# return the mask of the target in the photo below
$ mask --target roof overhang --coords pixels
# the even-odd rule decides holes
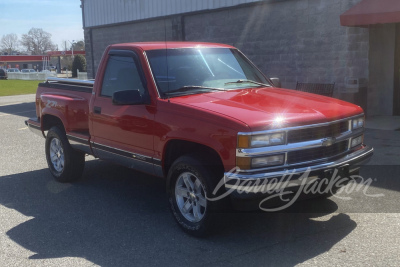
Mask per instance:
[[[400,23],[400,0],[362,0],[362,1],[344,13],[340,17],[340,21],[342,26],[358,26],[365,27],[369,25],[379,24],[396,23]]]
[[[38,62],[43,61],[45,56],[39,55],[19,55],[15,56],[11,55],[7,55],[5,56],[0,56],[0,62],[5,62],[9,63],[14,62]]]

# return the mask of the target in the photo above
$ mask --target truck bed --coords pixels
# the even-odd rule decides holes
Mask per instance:
[[[71,79],[53,78],[49,78],[47,81],[39,84],[36,95],[36,110],[37,118],[32,118],[26,122],[38,133],[44,136],[46,131],[49,130],[47,126],[46,120],[54,120],[54,118],[59,118],[64,126],[67,136],[71,143],[83,144],[77,148],[88,153],[91,152],[88,148],[90,139],[89,128],[89,103],[93,88],[94,81],[88,81]]]

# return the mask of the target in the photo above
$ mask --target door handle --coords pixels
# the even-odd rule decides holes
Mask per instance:
[[[101,107],[94,106],[94,113],[97,114],[101,114]]]

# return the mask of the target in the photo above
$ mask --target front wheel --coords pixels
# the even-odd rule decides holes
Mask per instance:
[[[170,169],[168,174],[169,186],[169,200],[172,212],[175,219],[183,230],[188,233],[195,236],[204,236],[208,234],[213,227],[213,214],[217,209],[217,203],[206,199],[214,189],[217,182],[219,182],[218,175],[205,165],[201,160],[191,156],[182,156],[176,160]]]
[[[77,151],[72,148],[69,143],[64,132],[60,128],[55,126],[51,128],[48,132],[46,139],[46,143],[45,148],[46,157],[49,169],[53,176],[57,181],[65,183],[74,181],[78,180],[81,176],[83,172],[85,163],[85,154]]]
[[[193,223],[197,223],[201,221],[205,216],[207,211],[207,206],[206,193],[205,187],[199,178],[192,172],[182,172],[178,177],[175,183],[174,193],[175,197],[176,204],[182,216],[188,221]]]

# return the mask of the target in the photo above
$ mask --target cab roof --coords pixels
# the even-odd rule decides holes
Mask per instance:
[[[205,48],[233,48],[235,47],[229,45],[223,44],[214,43],[198,42],[138,42],[134,43],[126,43],[116,44],[109,46],[112,48],[128,48],[130,47],[135,48],[139,48],[145,51],[152,50],[166,49],[166,48],[170,49],[185,48],[200,48],[198,47]]]

